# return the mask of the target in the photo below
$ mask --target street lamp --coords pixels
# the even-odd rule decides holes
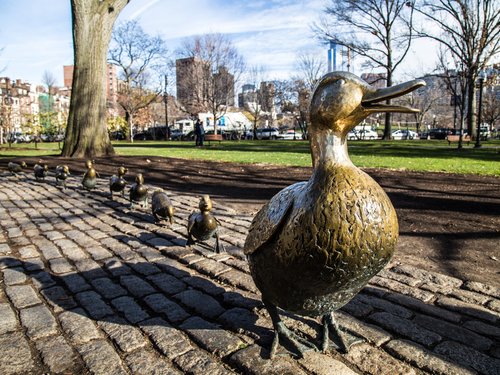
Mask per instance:
[[[164,75],[165,83],[164,100],[165,108],[166,126],[166,136],[168,140],[170,137],[170,130],[168,124],[168,96],[167,89],[168,83],[167,76],[166,74]]]
[[[483,146],[480,142],[480,127],[482,119],[482,104],[483,84],[486,77],[486,73],[482,70],[481,70],[478,75],[480,85],[479,98],[478,118],[477,119],[477,127],[476,142],[474,148],[480,148]]]

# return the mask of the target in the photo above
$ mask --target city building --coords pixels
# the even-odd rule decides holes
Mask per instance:
[[[188,106],[198,101],[203,97],[202,86],[195,83],[203,77],[202,65],[202,60],[192,57],[189,58],[179,59],[176,60],[176,79],[177,99],[182,106]]]
[[[39,113],[39,92],[44,88],[40,88],[27,82],[22,82],[19,78],[14,81],[6,77],[0,77],[0,125],[4,133],[8,131],[15,132],[21,131],[21,127],[26,121],[26,115]]]
[[[177,99],[183,107],[190,108],[193,113],[200,112],[206,104],[206,102],[209,98],[211,85],[215,85],[215,93],[217,102],[221,105],[228,107],[232,107],[235,103],[234,99],[235,95],[234,88],[234,76],[229,72],[227,67],[218,67],[217,73],[212,74],[210,69],[209,64],[200,59],[193,57],[176,60],[176,73]]]

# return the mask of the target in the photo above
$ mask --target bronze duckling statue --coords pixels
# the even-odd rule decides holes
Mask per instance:
[[[127,184],[126,180],[122,177],[128,172],[128,169],[122,166],[118,168],[118,176],[114,175],[110,178],[110,187],[111,201],[113,198],[113,192],[121,192],[123,198],[124,196],[125,198],[125,192],[124,190]]]
[[[147,209],[148,205],[148,188],[143,185],[144,179],[141,173],[138,173],[135,180],[135,184],[130,188],[129,193],[129,197],[131,204],[131,209],[135,209],[135,202],[142,202],[142,207]]]
[[[88,169],[85,173],[82,179],[82,185],[85,189],[90,191],[90,190],[94,189],[97,181],[97,177],[100,177],[99,173],[93,168],[93,166],[94,162],[89,160],[85,163]]]
[[[163,189],[159,188],[153,192],[152,197],[152,213],[156,221],[159,222],[164,220],[168,220],[171,225],[173,222],[174,212],[174,208],[168,196]]]
[[[40,166],[42,165],[36,164],[35,163],[34,170],[34,175],[37,181],[39,181],[39,179],[41,179],[45,181],[45,178],[48,174],[48,166],[46,165]]]
[[[57,166],[56,169],[55,180],[56,178],[56,185],[60,184],[59,183],[59,180],[62,180],[63,188],[63,189],[66,188],[66,181],[69,176],[70,176],[69,167],[65,165],[63,166]]]
[[[199,205],[200,211],[191,213],[188,218],[188,240],[185,246],[190,246],[195,244],[193,237],[200,241],[205,241],[215,237],[216,241],[214,249],[216,253],[226,252],[220,240],[217,223],[221,223],[209,213],[212,208],[212,204],[210,196],[206,195],[201,198]]]
[[[11,162],[8,163],[8,167],[9,171],[12,175],[16,175],[24,169],[27,168],[27,164],[24,161],[20,164],[19,164]]]
[[[340,351],[348,351],[332,313],[347,303],[388,263],[396,247],[398,235],[398,223],[395,211],[385,192],[370,176],[354,166],[349,158],[346,137],[349,131],[371,114],[379,112],[396,112],[413,113],[419,111],[402,106],[385,105],[379,103],[406,94],[424,85],[424,81],[417,80],[386,88],[376,89],[349,72],[332,72],[322,77],[315,87],[309,103],[309,137],[314,171],[310,180],[289,186],[273,197],[258,213],[251,224],[244,248],[254,282],[262,294],[262,300],[272,319],[275,335],[271,350],[271,359],[275,356],[279,344],[295,356],[302,357],[304,351],[317,349],[316,345],[296,335],[285,326],[278,313],[277,307],[294,314],[312,317],[323,317],[323,332],[322,349],[326,350],[332,341]]]

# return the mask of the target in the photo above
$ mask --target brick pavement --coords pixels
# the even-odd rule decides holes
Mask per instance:
[[[128,202],[118,197],[110,202],[107,181],[101,178],[96,192],[85,193],[79,188],[80,177],[72,178],[66,190],[55,187],[53,175],[38,184],[30,173],[21,173],[19,177],[0,175],[0,374],[6,374],[218,374],[485,374],[500,374],[500,289],[391,262],[357,297],[335,314],[349,341],[363,339],[344,356],[331,349],[326,354],[309,352],[300,361],[283,355],[269,361],[267,349],[272,341],[272,325],[251,278],[242,248],[251,219],[215,203],[213,212],[222,223],[221,234],[227,254],[215,254],[202,244],[185,249],[187,216],[198,206],[198,198],[169,194],[176,208],[175,222],[170,228],[154,224],[148,209],[130,211]],[[284,322],[302,336],[320,345],[320,326],[316,320],[284,314]]]

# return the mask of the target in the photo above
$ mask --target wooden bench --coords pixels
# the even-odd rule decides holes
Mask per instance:
[[[205,133],[204,140],[209,142],[209,146],[211,141],[218,141],[220,146],[220,142],[222,141],[222,134],[206,134]]]
[[[449,143],[450,146],[451,142],[458,142],[459,140],[460,135],[448,135],[446,138],[446,139]],[[468,135],[463,135],[462,137],[462,141],[467,143],[468,146],[471,139],[469,135]]]

